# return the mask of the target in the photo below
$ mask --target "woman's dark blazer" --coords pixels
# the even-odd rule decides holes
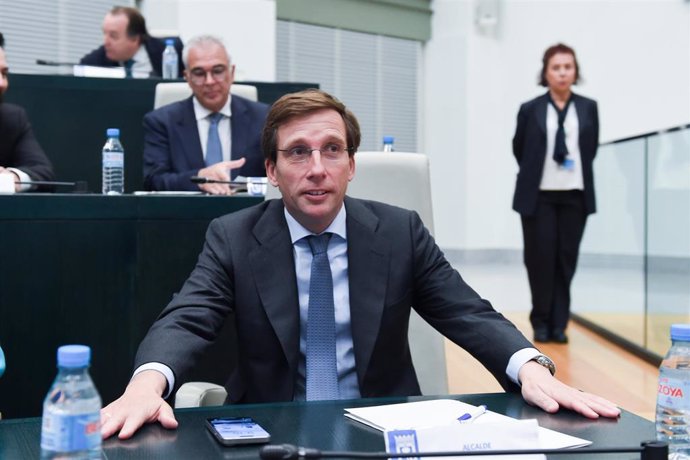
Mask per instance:
[[[519,169],[513,203],[513,209],[524,216],[533,215],[536,211],[540,183],[542,178],[546,148],[546,117],[548,100],[547,93],[521,105],[518,115],[516,131],[513,140],[513,153],[519,165]],[[596,154],[599,142],[599,133],[598,110],[596,101],[573,93],[572,100],[576,107],[579,124],[579,144],[581,157],[586,213],[590,214],[596,211],[592,164]]]

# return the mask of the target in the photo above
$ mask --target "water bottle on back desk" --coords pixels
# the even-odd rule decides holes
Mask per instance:
[[[383,139],[383,152],[393,152],[394,148],[393,147],[394,141],[394,137],[392,136],[384,136]]]
[[[659,376],[656,412],[656,426],[657,440],[667,442],[669,446],[669,459],[680,460],[690,458],[690,324],[673,324],[671,328],[671,337],[672,345],[661,364]]]
[[[166,46],[162,56],[162,77],[165,79],[178,79],[178,55],[176,50],[174,46],[174,39],[165,39]]]
[[[102,151],[102,193],[106,195],[118,195],[124,193],[124,150],[119,140],[120,130],[115,128],[109,128],[106,133],[107,139]]]

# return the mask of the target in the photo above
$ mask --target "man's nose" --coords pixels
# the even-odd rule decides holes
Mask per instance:
[[[316,149],[313,149],[309,159],[310,169],[312,173],[322,173],[325,169],[322,161],[321,154],[320,150]]]

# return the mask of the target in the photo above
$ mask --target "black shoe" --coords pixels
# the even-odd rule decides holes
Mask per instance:
[[[535,330],[534,333],[534,342],[539,342],[544,343],[549,342],[549,335],[547,331],[545,330]]]
[[[564,344],[568,343],[568,338],[564,331],[554,331],[551,336],[551,340],[556,343]]]

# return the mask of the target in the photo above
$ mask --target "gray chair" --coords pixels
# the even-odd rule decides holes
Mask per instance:
[[[157,84],[155,89],[154,104],[154,109],[187,98],[192,95],[192,90],[186,82],[166,82]],[[233,84],[230,89],[231,94],[240,96],[254,101],[258,101],[258,92],[256,87],[251,85]]]
[[[430,162],[425,154],[397,152],[390,153],[361,151],[355,154],[355,175],[348,187],[348,196],[379,201],[416,211],[430,232],[434,233],[430,175]],[[408,334],[413,361],[423,394],[428,395],[448,394],[448,387],[444,337],[423,320],[417,313],[413,311],[410,321],[410,326]]]
[[[429,159],[424,154],[396,152],[392,153],[372,152],[359,152],[355,154],[356,164],[356,173],[348,188],[348,195],[359,198],[371,199],[417,211],[427,228],[433,235],[433,216],[431,194]],[[448,394],[448,386],[445,356],[445,345],[443,336],[426,323],[417,313],[413,312],[410,319],[409,338],[413,362],[417,373],[423,394],[428,395]],[[177,393],[175,403],[176,408],[221,404],[227,394],[222,386],[203,382],[191,382],[183,385]],[[280,192],[269,184],[265,199],[280,198]]]

